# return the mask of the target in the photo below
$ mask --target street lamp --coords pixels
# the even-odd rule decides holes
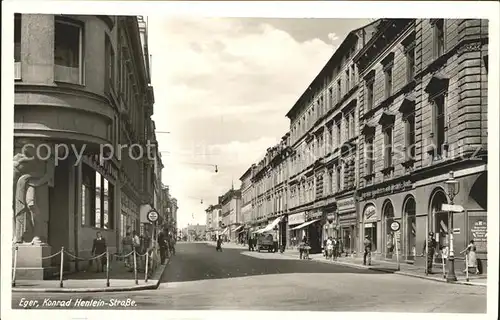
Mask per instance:
[[[450,209],[448,212],[448,222],[449,228],[448,226],[449,247],[448,268],[448,272],[446,278],[447,282],[453,282],[458,280],[455,274],[455,261],[454,257],[453,236],[453,213]],[[459,181],[454,178],[454,172],[450,171],[448,180],[444,181],[448,189],[448,196],[450,200],[450,205],[453,205],[455,196],[458,195],[460,188]]]

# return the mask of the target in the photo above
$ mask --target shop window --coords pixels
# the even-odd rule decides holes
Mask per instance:
[[[385,254],[386,258],[392,258],[392,256],[394,252],[394,242],[393,233],[390,227],[390,226],[394,219],[394,209],[392,203],[389,201],[387,201],[384,206],[383,211],[384,222],[385,246]]]
[[[82,211],[81,224],[84,225],[104,229],[113,229],[114,225],[114,186],[99,173],[95,171],[88,165],[84,164],[82,168]]]
[[[416,248],[416,203],[414,198],[407,198],[409,199],[405,202],[404,213],[406,219],[405,224],[405,249],[406,253],[405,254],[408,260],[412,260],[415,258],[417,249]]]
[[[56,19],[55,24],[54,60],[55,67],[54,74],[55,80],[58,81],[78,84],[82,84],[82,76],[83,64],[82,60],[83,56],[83,28],[81,24],[75,22],[71,22],[65,19]]]
[[[442,205],[448,203],[447,197],[443,191],[439,190],[433,195],[431,203],[431,209],[432,217],[434,221],[433,227],[432,227],[435,234],[436,240],[438,243],[439,247],[447,246],[448,225],[448,212],[442,210]]]
[[[82,183],[81,206],[81,224],[85,226],[94,225],[94,215],[96,203],[96,192],[95,188],[96,182],[94,170],[89,166],[83,163],[82,168]]]

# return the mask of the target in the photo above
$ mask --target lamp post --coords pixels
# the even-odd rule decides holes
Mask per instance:
[[[453,236],[453,212],[449,210],[448,215],[448,223],[449,227],[448,228],[449,246],[448,269],[446,280],[448,282],[453,282],[458,280],[455,274],[455,261],[454,257]],[[448,196],[450,200],[450,205],[453,205],[455,196],[458,195],[460,188],[459,181],[454,178],[454,172],[450,171],[449,175],[449,179],[445,181],[448,189]]]

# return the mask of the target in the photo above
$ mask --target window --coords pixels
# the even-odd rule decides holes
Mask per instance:
[[[385,97],[386,99],[390,97],[392,94],[393,85],[392,82],[392,65],[388,65],[390,66],[386,66],[384,71],[385,85]]]
[[[105,40],[105,50],[106,72],[106,78],[108,82],[107,85],[111,86],[114,90],[115,80],[115,55],[113,47],[111,42],[109,38],[110,37],[106,35]]]
[[[95,183],[96,185],[94,170],[86,164],[82,164],[82,186],[81,203],[82,207],[81,214],[81,224],[85,226],[94,224],[95,199]]]
[[[441,56],[444,52],[445,48],[445,44],[444,23],[444,19],[436,19],[438,20],[434,21],[433,27],[434,41],[434,57],[437,58]]]
[[[333,95],[333,88],[331,87],[328,89],[328,93],[329,105],[328,109],[332,108],[334,104]]]
[[[413,44],[411,47],[407,49],[406,54],[406,69],[407,83],[411,83],[414,79],[415,71],[415,47]]]
[[[437,150],[435,150],[435,158],[440,159],[443,154],[443,146],[445,143],[445,111],[444,113],[445,105],[445,98],[444,93],[433,99],[433,132],[434,142]]]
[[[405,117],[405,130],[406,140],[405,138],[406,146],[406,154],[407,158],[411,159],[415,159],[415,116],[414,114],[410,114]]]
[[[114,225],[114,188],[112,184],[100,174],[92,169],[89,165],[83,164],[82,171],[82,215],[81,224],[84,225],[104,229],[113,229]]]
[[[374,152],[373,148],[374,138],[373,136],[368,136],[366,139],[365,145],[366,167],[366,175],[372,175],[374,172]]]
[[[341,166],[339,163],[336,168],[336,192],[339,192],[341,189]]]
[[[21,22],[21,15],[19,14],[15,14],[14,19],[14,61],[16,62],[20,62],[21,60],[21,27],[22,29]]]
[[[336,143],[337,147],[340,147],[341,141],[341,121],[339,118],[336,123]]]
[[[392,125],[388,125],[383,129],[384,135],[384,158],[385,164],[384,168],[387,168],[392,167],[393,163],[392,155],[393,153],[393,127]]]
[[[355,66],[353,63],[351,66],[351,88],[355,86],[356,82],[356,73]]]
[[[337,102],[341,100],[342,98],[342,94],[341,79],[338,79],[337,84]]]
[[[372,79],[366,82],[366,111],[370,111],[373,107],[374,93],[374,79]]]
[[[346,92],[349,92],[350,88],[350,83],[351,85],[350,78],[350,70],[348,67],[346,71],[345,70],[346,79],[345,84],[346,82]]]
[[[329,193],[332,194],[334,193],[334,173],[333,169],[329,171]]]
[[[82,84],[82,29],[81,25],[63,20],[58,19],[55,23],[54,63],[55,67],[54,75],[56,81],[78,84]]]

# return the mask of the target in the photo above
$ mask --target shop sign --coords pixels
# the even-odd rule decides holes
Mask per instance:
[[[365,208],[364,213],[364,220],[365,222],[376,221],[377,218],[376,213],[376,209],[374,205],[369,205]]]
[[[396,221],[393,221],[390,225],[391,230],[395,232],[399,231],[400,227],[400,223]]]
[[[322,211],[318,210],[310,212],[308,212],[308,219],[310,220],[320,218],[322,217]]]
[[[471,239],[474,240],[474,244],[475,244],[478,252],[487,252],[487,223],[486,219],[482,218],[484,219],[479,219],[470,224],[472,225],[471,229]]]
[[[305,214],[306,213],[303,212],[294,214],[288,216],[288,224],[291,225],[301,224],[305,222]]]
[[[355,201],[353,197],[349,197],[349,198],[337,200],[337,207],[339,211],[347,211],[355,209]]]
[[[388,194],[390,194],[400,192],[408,189],[412,187],[413,183],[409,180],[405,180],[398,183],[379,188],[369,191],[361,193],[361,198],[365,199],[369,198],[373,198]]]
[[[356,219],[356,212],[352,212],[354,213],[339,215],[339,221],[343,221]]]

